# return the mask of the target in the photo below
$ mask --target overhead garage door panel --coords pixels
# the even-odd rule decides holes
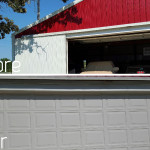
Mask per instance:
[[[41,150],[60,149],[64,150],[68,149],[105,150],[150,150],[150,96],[119,96],[115,95],[105,96],[72,96],[41,96],[18,96],[14,95],[12,96],[4,96],[0,101],[0,135],[7,136],[8,138],[5,147],[9,150],[20,150],[18,149],[27,150],[36,149]]]

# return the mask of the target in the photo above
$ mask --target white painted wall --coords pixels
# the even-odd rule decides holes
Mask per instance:
[[[66,74],[67,72],[67,55],[66,40],[66,36],[64,35],[59,35],[57,36],[38,37],[36,38],[29,37],[31,38],[26,38],[16,39],[15,42],[15,61],[19,61],[21,62],[20,73],[18,74]],[[16,74],[14,71],[13,74]]]

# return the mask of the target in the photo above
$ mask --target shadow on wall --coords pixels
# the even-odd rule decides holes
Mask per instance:
[[[25,51],[29,51],[29,53],[32,53],[34,49],[39,57],[40,57],[40,53],[41,55],[40,51],[44,52],[46,54],[46,58],[47,60],[47,55],[46,48],[48,45],[49,44],[42,46],[37,41],[33,40],[35,39],[31,37],[31,38],[28,39],[22,38],[17,39],[15,49],[15,57],[16,55],[20,55]]]
[[[24,51],[28,50],[31,54],[33,51],[34,50],[36,50],[37,53],[40,57],[40,55],[39,51],[43,51],[45,54],[46,52],[45,48],[49,45],[48,44],[43,46],[43,45],[36,41],[35,40],[32,36],[32,35],[37,34],[44,33],[57,32],[63,30],[65,31],[65,27],[66,27],[68,23],[72,23],[72,27],[76,24],[78,25],[82,23],[82,18],[81,18],[77,16],[78,12],[77,8],[78,7],[74,6],[58,14],[51,18],[46,20],[35,26],[17,35],[16,38],[18,38],[16,43],[15,46],[15,56],[17,55],[21,55]],[[30,35],[31,37],[30,36],[29,40],[24,40],[27,38],[21,37],[26,35]],[[59,29],[60,28],[55,26],[56,24],[60,24],[63,25],[63,28]],[[55,28],[55,31],[53,31],[53,28]]]

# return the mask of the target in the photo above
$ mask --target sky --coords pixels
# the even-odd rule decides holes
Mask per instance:
[[[2,5],[2,8],[0,10],[0,14],[4,15],[2,16],[4,17],[8,17],[10,19],[14,20],[14,23],[18,25],[20,29],[36,21],[37,17],[37,4],[34,2],[30,2],[32,3],[28,5],[28,4],[26,5],[27,13],[24,14],[14,13],[11,8],[6,7],[8,6]],[[42,18],[57,10],[70,3],[75,0],[68,0],[68,2],[66,3],[64,3],[60,0],[40,0],[40,6],[41,12],[40,10],[41,15],[41,19]],[[11,34],[7,35],[6,35],[5,39],[1,39],[0,42],[0,59],[3,58],[7,58],[12,59],[12,47]]]

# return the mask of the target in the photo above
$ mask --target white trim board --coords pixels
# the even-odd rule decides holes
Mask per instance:
[[[21,29],[17,32],[16,32],[11,35],[16,35],[34,26],[52,17],[64,11],[77,4],[83,1],[84,0],[77,0],[73,1],[73,2],[69,4],[54,12],[48,15],[43,18],[42,18],[39,20],[38,20],[31,24]]]
[[[53,74],[49,75],[45,74],[15,74],[0,74],[0,80],[18,80],[22,79],[31,80],[124,80],[138,80],[136,81],[143,80],[150,80],[150,74],[60,74]]]
[[[89,29],[85,29],[78,31],[80,30],[76,31],[71,32],[73,33],[67,34],[67,38],[69,39],[82,38],[101,36],[117,35],[122,34],[126,34],[137,33],[146,32],[150,31],[150,22],[143,22],[141,23],[136,23],[120,25],[111,26],[96,28]]]

